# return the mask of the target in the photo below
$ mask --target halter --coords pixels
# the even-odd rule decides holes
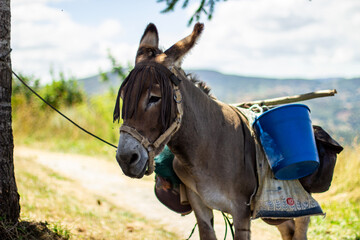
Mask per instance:
[[[176,68],[172,67],[171,70],[164,66],[158,63],[154,62],[148,62],[144,63],[140,63],[136,65],[139,66],[143,65],[155,67],[158,70],[166,74],[171,81],[173,88],[174,100],[176,103],[177,114],[174,121],[164,133],[162,133],[155,141],[151,142],[145,137],[138,132],[135,128],[128,126],[124,124],[120,127],[120,133],[123,132],[130,134],[134,138],[141,143],[142,146],[148,151],[148,155],[149,159],[148,168],[145,174],[148,175],[152,174],[155,168],[154,161],[155,154],[155,150],[159,148],[168,138],[173,136],[177,132],[180,127],[183,114],[182,103],[181,105],[182,100],[182,96],[179,87],[180,82],[181,84],[181,79],[177,77],[178,73]]]

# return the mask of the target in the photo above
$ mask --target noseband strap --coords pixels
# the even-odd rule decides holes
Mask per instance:
[[[162,145],[166,145],[165,141],[169,139],[177,132],[180,127],[183,114],[182,101],[182,96],[178,84],[180,84],[182,80],[177,77],[178,73],[173,72],[169,70],[169,69],[162,65],[157,63],[145,64],[147,65],[153,66],[161,71],[165,71],[172,83],[173,87],[174,100],[176,103],[177,115],[174,121],[165,132],[160,135],[155,141],[151,142],[134,128],[123,124],[120,128],[120,132],[124,132],[129,134],[142,144],[141,145],[148,151],[149,159],[148,168],[145,174],[148,175],[152,174],[155,168],[154,159],[156,150]],[[172,68],[174,72],[175,68]]]

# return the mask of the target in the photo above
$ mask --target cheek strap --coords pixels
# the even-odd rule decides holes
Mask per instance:
[[[154,160],[156,150],[158,150],[160,146],[165,145],[167,140],[168,140],[177,132],[180,127],[183,114],[182,104],[182,96],[180,90],[178,86],[174,85],[174,99],[176,103],[177,109],[177,115],[174,121],[165,132],[160,135],[154,142],[150,142],[147,138],[140,134],[135,128],[128,126],[124,124],[120,127],[120,133],[123,132],[130,134],[134,138],[147,150],[149,156],[148,163],[148,168],[145,174],[147,175],[151,175],[155,169],[155,165]]]

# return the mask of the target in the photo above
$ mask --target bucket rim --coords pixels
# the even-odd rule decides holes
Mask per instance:
[[[270,114],[271,112],[276,111],[280,109],[291,107],[303,107],[307,109],[308,109],[309,112],[311,112],[310,108],[306,105],[304,104],[300,104],[296,103],[298,104],[288,104],[275,107],[265,112],[258,116],[257,116],[252,125],[255,126],[255,125],[259,120],[261,118],[266,115]]]

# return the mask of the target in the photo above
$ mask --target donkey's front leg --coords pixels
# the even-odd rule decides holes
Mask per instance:
[[[201,240],[216,240],[216,237],[213,226],[214,224],[213,213],[212,209],[208,208],[202,201],[198,195],[189,188],[187,188],[187,195],[192,208],[193,208],[195,215],[197,220],[200,237]]]
[[[242,206],[238,206],[236,212],[238,213],[233,214],[234,225],[235,231],[235,240],[250,240],[250,233],[251,235],[250,226],[250,215],[251,217],[250,207],[245,204],[245,200]]]

